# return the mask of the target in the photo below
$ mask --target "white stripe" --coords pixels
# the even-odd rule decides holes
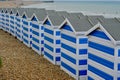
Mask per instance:
[[[91,65],[96,68],[112,76],[112,75],[116,74],[113,72],[115,71],[105,66],[98,63],[94,61],[89,59],[88,61],[89,65]]]
[[[65,34],[72,37],[76,38],[75,34],[74,33],[74,32],[65,31],[61,31],[62,34]]]
[[[50,38],[54,39],[54,35],[50,34],[46,32],[44,32],[44,35],[49,37]]]
[[[82,65],[78,66],[78,69],[81,70],[87,70],[88,68],[88,66],[86,65]]]
[[[75,59],[76,59],[77,55],[63,48],[61,48],[61,52],[62,52]]]
[[[112,62],[116,61],[114,59],[115,57],[106,53],[100,51],[89,47],[88,49],[88,53],[89,52],[97,56],[99,56],[99,57],[107,60]]]
[[[61,56],[61,61],[68,65],[69,66],[77,71],[77,65],[74,64],[66,59],[62,57]]]
[[[52,47],[54,46],[54,44],[49,42],[50,41],[44,40],[44,43]]]
[[[88,71],[88,76],[92,77],[94,80],[105,80],[105,79],[97,75],[90,71]]]
[[[65,44],[70,46],[76,48],[76,44],[65,39],[61,38],[61,43],[65,43]]]
[[[50,26],[46,27],[46,26],[45,24],[44,28],[54,31],[54,29]]]
[[[48,49],[44,47],[44,51],[48,53],[53,56],[55,55],[53,52]]]
[[[92,41],[96,43],[103,44],[101,45],[107,46],[113,48],[115,47],[112,43],[111,41],[102,39],[94,36],[90,36],[89,41]]]

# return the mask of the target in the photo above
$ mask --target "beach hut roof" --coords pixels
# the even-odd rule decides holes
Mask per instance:
[[[104,19],[104,20],[101,24],[107,31],[116,41],[120,41],[120,20],[118,19],[114,19],[116,18],[112,19]]]
[[[30,19],[31,18],[33,14],[36,9],[34,8],[26,8],[28,9],[24,10],[24,12],[22,16],[24,15],[28,16],[26,17]]]
[[[84,17],[85,16],[81,13],[69,13],[69,15],[73,17],[80,18]]]
[[[88,17],[89,22],[94,26],[95,25],[99,22],[103,22],[104,18],[104,17],[100,15],[96,16],[92,15],[93,16],[85,16]]]
[[[34,12],[32,19],[35,15],[39,21],[44,21],[45,17],[46,19],[47,14],[45,9],[36,9]]]
[[[27,8],[18,8],[17,11],[16,15],[19,14],[17,15],[22,16],[24,12],[26,9]]]
[[[54,13],[52,14],[47,16],[44,21],[43,23],[45,23],[47,19],[48,20],[49,20],[52,26],[55,27],[59,27],[62,23],[64,20],[64,18],[60,16],[56,13]]]
[[[58,15],[64,17],[65,18],[69,16],[69,13],[65,11],[56,11]]]
[[[47,15],[51,15],[56,14],[56,11],[54,10],[46,10]]]
[[[117,43],[114,41],[120,41],[120,31],[119,33],[120,27],[120,20],[116,18],[104,18],[101,23],[98,24],[100,25],[95,26],[89,30],[87,30],[89,31],[85,34],[88,35],[95,30],[99,28],[104,31],[106,35],[110,38],[111,42],[112,40],[115,45]]]
[[[16,14],[17,12],[17,8],[12,8],[11,13],[12,14]]]
[[[84,35],[85,33],[85,32],[89,30],[91,27],[92,29],[92,24],[89,22],[87,17],[81,18],[82,19],[78,18],[74,17],[74,18],[70,16],[71,17],[69,17],[63,22],[59,28],[61,29],[62,28],[64,24],[68,23],[71,27],[74,32],[76,33],[79,32],[77,33],[82,32],[83,32]]]

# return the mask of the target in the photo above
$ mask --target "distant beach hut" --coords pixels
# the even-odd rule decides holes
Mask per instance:
[[[119,38],[120,34],[119,30],[120,28],[120,20],[118,19],[103,19],[105,20],[100,20],[102,21],[89,30],[88,31],[86,34],[86,37],[87,35],[89,39],[88,40],[88,80],[120,80],[120,36]]]
[[[8,8],[5,13],[5,29],[6,27],[5,32],[6,30],[9,34],[10,25],[9,27],[10,21],[11,8]]]
[[[3,16],[3,24],[2,28],[5,32],[6,30],[6,15],[8,12],[7,8],[4,8],[4,12],[2,18]]]
[[[46,12],[46,10],[44,9],[36,9],[33,14],[33,15],[31,19],[31,24],[32,28],[31,26],[32,32],[32,49],[35,50],[40,56],[43,52],[44,48],[44,28],[43,24],[42,24],[47,15]]]
[[[2,8],[0,8],[0,30],[2,27]]]
[[[4,9],[2,7],[0,12],[1,16],[1,23],[0,27],[2,27],[0,29],[2,29],[2,28],[4,25],[3,26],[4,22]]]
[[[44,25],[44,57],[50,61],[51,63],[55,64],[60,65],[60,58],[61,54],[60,49],[61,51],[61,45],[60,47],[61,43],[60,45],[61,41],[60,42],[61,33],[58,27],[59,27],[64,20],[64,18],[60,16],[56,13],[52,13],[52,14],[47,16],[44,21],[43,23]]]
[[[10,15],[10,30],[9,30],[11,34],[15,37],[16,36],[16,32],[15,21],[15,14],[17,13],[17,9],[16,8],[12,8]]]
[[[19,39],[20,41],[24,41],[22,40],[23,36],[22,30],[23,32],[22,23],[22,16],[25,9],[23,8],[18,8],[17,10],[16,17],[16,21],[15,19],[16,23],[16,33],[17,39]]]
[[[24,12],[22,16],[22,24],[23,32],[22,30],[23,34],[23,42],[26,46],[31,47],[32,42],[31,38],[32,40],[32,32],[30,22],[31,24],[31,18],[33,14],[35,9],[33,8],[27,8]]]
[[[84,16],[84,18],[80,19],[79,17],[75,17],[75,15],[73,15],[71,16],[66,18],[64,22],[61,24],[59,28],[60,28],[61,32],[61,65],[60,65],[62,70],[63,70],[73,77],[77,80],[87,80],[87,59],[88,55],[87,54],[88,38],[85,34],[91,27],[92,29],[92,25],[89,21],[88,18]]]

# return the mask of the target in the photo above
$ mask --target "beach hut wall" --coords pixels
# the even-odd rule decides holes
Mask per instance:
[[[119,44],[120,40],[120,36],[119,38],[120,34],[119,32],[120,26],[120,22],[116,19],[112,18],[114,19],[105,19],[100,22],[102,23],[99,23],[89,30],[88,31],[86,34],[86,37],[87,35],[89,39],[88,40],[88,80],[97,80],[95,79],[100,80],[119,80],[120,78],[120,58],[119,60],[120,52],[120,42]]]
[[[10,30],[9,30],[11,34],[15,37],[16,37],[16,31],[15,20],[16,16],[14,15],[17,13],[17,9],[16,8],[12,8],[11,12],[9,13],[11,13],[10,16]]]
[[[6,30],[9,34],[10,32],[9,33],[10,27],[10,16],[11,8],[8,8],[6,13],[5,16],[5,32]]]
[[[55,13],[52,14],[47,16],[45,19],[43,25],[44,23],[44,57],[52,63],[58,65],[60,65],[60,61],[61,51],[60,53],[61,49],[60,43],[61,41],[60,42],[61,33],[58,27],[59,27],[64,20],[64,18],[60,16]]]
[[[17,8],[17,12],[15,16],[16,16],[16,21],[15,19],[16,23],[15,21],[16,26],[15,24],[16,28],[16,33],[17,39],[20,39],[18,40],[23,41],[23,35],[22,30],[23,32],[22,23],[22,16],[25,9],[23,8]]]
[[[85,36],[85,34],[91,27],[92,29],[92,26],[90,22],[89,22],[87,18],[79,19],[81,18],[72,17],[68,17],[62,24],[59,28],[60,28],[61,32],[61,66],[60,64],[61,69],[65,71],[67,73],[73,77],[77,80],[87,80],[87,56],[88,58],[87,52],[88,42],[88,38],[89,37]]]
[[[44,9],[37,9],[34,13],[31,19],[31,24],[32,28],[31,26],[32,32],[32,46],[31,46],[33,50],[37,52],[39,55],[43,54],[44,46],[44,28],[43,24],[42,24],[47,15],[46,12],[46,10]]]
[[[23,30],[22,28],[23,36],[23,42],[26,46],[31,47],[32,41],[32,35],[31,24],[30,26],[31,22],[31,17],[32,17],[35,10],[34,8],[32,9],[33,8],[29,9],[31,8],[27,8],[24,12],[22,16],[22,26]]]

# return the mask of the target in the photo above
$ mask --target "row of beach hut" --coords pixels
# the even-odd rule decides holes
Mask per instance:
[[[65,11],[63,11],[47,10],[43,8],[39,9],[35,8],[1,8],[0,11],[0,29],[1,29],[9,33],[18,39],[22,42],[27,46],[31,48],[40,55],[43,55],[47,60],[56,65],[59,65],[61,69],[77,80],[120,80],[120,18],[105,18],[102,16],[94,16],[96,15],[90,16],[84,15],[81,13],[69,13]]]

